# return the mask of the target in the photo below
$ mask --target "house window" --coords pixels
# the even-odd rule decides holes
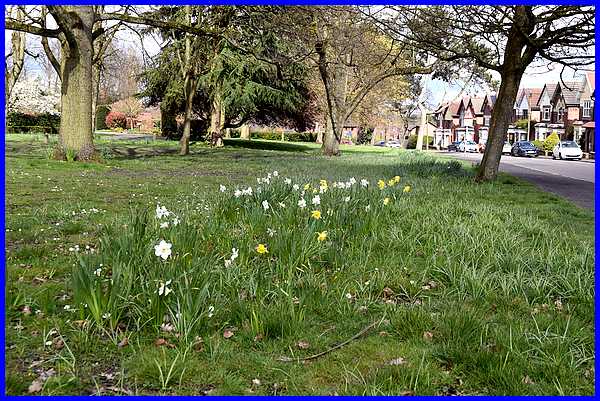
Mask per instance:
[[[584,101],[583,102],[583,111],[582,116],[585,117],[591,117],[591,100],[586,100]]]
[[[484,124],[482,125],[486,126],[489,126],[490,124],[491,116],[484,116]]]
[[[564,108],[559,108],[558,115],[558,121],[562,121],[563,119],[564,112]]]
[[[527,119],[528,117],[528,111],[527,109],[523,109],[522,112],[522,117],[523,119]]]
[[[543,120],[545,121],[549,121],[550,119],[550,110],[551,110],[550,106],[544,106],[543,109]]]

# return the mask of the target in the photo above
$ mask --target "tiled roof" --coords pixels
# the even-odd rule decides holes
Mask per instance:
[[[583,82],[569,81],[568,82],[560,83],[560,87],[562,95],[567,105],[580,104],[580,99]]]
[[[552,97],[556,89],[557,85],[558,84],[545,84],[545,86],[544,86],[549,97]],[[543,91],[545,89],[542,89],[542,92],[541,92],[540,91],[540,95],[538,98],[538,102],[535,104],[539,106],[539,102],[541,99],[541,94]]]
[[[471,97],[470,101],[471,101],[473,108],[473,109],[476,114],[480,114],[485,98],[486,97],[477,97],[473,96],[475,97]]]

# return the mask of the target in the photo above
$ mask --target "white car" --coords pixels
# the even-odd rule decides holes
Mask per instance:
[[[581,160],[582,156],[582,152],[580,148],[575,141],[560,141],[554,148],[552,154],[553,159],[570,159]]]
[[[477,144],[473,141],[463,141],[459,143],[458,150],[460,152],[478,152],[478,148]]]
[[[509,141],[505,141],[502,150],[502,154],[511,154],[512,150],[512,146]]]
[[[401,146],[401,144],[399,142],[395,140],[391,140],[386,143],[385,146],[391,148],[400,148]]]

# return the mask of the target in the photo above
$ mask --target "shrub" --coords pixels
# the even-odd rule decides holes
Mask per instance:
[[[7,121],[6,119],[7,126],[11,131],[24,133],[35,132],[45,132],[48,130],[53,134],[58,133],[60,122],[60,116],[48,113],[40,114],[30,114],[18,112],[11,112],[7,114]]]
[[[556,146],[560,140],[558,135],[554,132],[546,138],[543,143],[543,147],[542,149],[549,152],[553,150],[554,146]]]
[[[536,140],[532,141],[533,145],[538,148],[538,149],[543,150],[544,142],[540,140]]]
[[[122,129],[126,128],[127,120],[127,119],[124,113],[119,112],[115,111],[112,111],[107,114],[105,121],[106,122],[106,126],[112,129],[117,128],[122,128]]]
[[[363,129],[359,131],[357,138],[357,144],[369,144],[372,138],[373,132],[373,128],[366,128],[368,129]]]
[[[414,135],[410,135],[408,141],[407,145],[407,149],[415,149],[416,147],[417,139],[418,139],[416,134],[412,134]],[[426,143],[430,144],[428,146],[432,147],[433,145],[434,138],[431,136],[425,136],[424,135],[423,140],[424,147]]]

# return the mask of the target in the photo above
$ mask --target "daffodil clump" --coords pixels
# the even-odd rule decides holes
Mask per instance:
[[[361,291],[368,293],[377,281],[377,272],[370,264],[373,247],[380,241],[390,241],[389,232],[395,229],[400,209],[410,205],[411,188],[408,184],[400,185],[400,175],[373,180],[351,177],[342,180],[322,178],[317,181],[283,176],[274,171],[256,179],[256,185],[219,185],[200,206],[194,205],[177,213],[160,204],[151,210],[136,210],[126,224],[117,224],[108,228],[102,242],[102,252],[83,256],[74,271],[75,299],[83,306],[78,309],[82,319],[92,321],[98,326],[115,330],[119,327],[148,326],[157,329],[169,325],[186,338],[250,317],[249,313],[264,303],[278,306],[290,322],[303,321],[305,305],[300,302],[303,287],[325,288],[338,280],[340,270],[348,268],[347,260],[364,261],[357,268],[370,274],[359,287],[351,283],[327,296],[345,298],[348,285],[353,287],[353,301]],[[279,297],[289,298],[290,303],[279,303]],[[366,238],[375,238],[375,242],[365,242]],[[247,303],[253,307],[239,306]]]

